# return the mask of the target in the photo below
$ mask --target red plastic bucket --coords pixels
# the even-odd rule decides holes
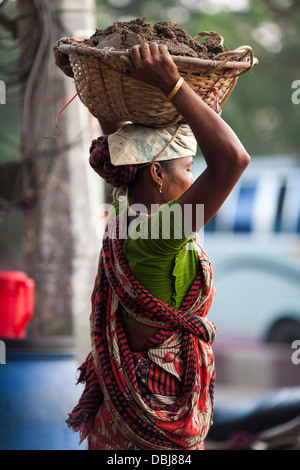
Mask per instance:
[[[25,330],[26,326],[34,312],[34,304],[35,284],[33,280],[28,277],[26,273],[19,271],[0,271],[0,337],[5,338],[18,338],[23,339],[25,336]]]

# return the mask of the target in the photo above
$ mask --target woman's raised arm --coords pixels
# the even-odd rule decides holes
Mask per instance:
[[[221,117],[216,114],[191,88],[185,81],[172,99],[172,103],[191,128],[206,162],[207,167],[191,186],[179,199],[182,209],[187,204],[191,204],[193,208],[193,214],[192,221],[186,220],[192,230],[196,232],[200,230],[203,224],[196,216],[198,204],[204,204],[204,225],[213,217],[226,199],[248,165],[250,158],[237,136]],[[131,49],[131,58],[123,58],[131,69],[136,78],[160,88],[168,97],[180,77],[178,70],[167,49],[164,45],[146,44],[135,46]]]

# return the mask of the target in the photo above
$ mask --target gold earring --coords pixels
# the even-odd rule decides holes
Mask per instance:
[[[158,190],[161,194],[162,192],[162,184],[161,182],[158,186]]]

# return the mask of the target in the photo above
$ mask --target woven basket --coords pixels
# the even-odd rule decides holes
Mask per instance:
[[[166,127],[171,126],[182,120],[181,116],[170,102],[166,101],[165,95],[161,90],[133,78],[126,68],[126,64],[120,58],[126,51],[117,51],[110,48],[97,49],[69,38],[62,38],[58,44],[58,48],[64,53],[68,54],[74,77],[76,89],[82,102],[88,108],[92,115],[101,120],[116,121],[129,121],[155,127]],[[225,52],[215,56],[214,60],[207,60],[176,55],[172,55],[180,74],[194,91],[211,107],[217,111],[228,98],[236,84],[238,77],[252,69],[257,61],[250,46],[242,46],[232,51]],[[198,34],[195,39],[205,36],[211,36],[218,39],[220,46],[223,42],[223,38],[217,33],[205,31]]]

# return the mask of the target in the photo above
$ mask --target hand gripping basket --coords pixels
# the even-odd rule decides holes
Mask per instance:
[[[59,50],[68,55],[73,72],[76,89],[82,102],[88,108],[92,115],[101,120],[116,121],[129,121],[155,127],[166,127],[174,125],[182,120],[181,116],[170,102],[166,101],[164,93],[159,89],[133,78],[120,56],[125,55],[126,51],[119,51],[109,48],[98,49],[81,43],[73,39],[63,37],[58,44]],[[215,56],[213,60],[200,59],[177,55],[172,55],[180,74],[194,91],[212,108],[219,112],[221,106],[228,98],[236,84],[238,77],[251,70],[257,61],[250,46],[242,46],[232,51],[224,52]],[[218,39],[220,46],[223,42],[223,38],[215,32],[201,32],[194,39],[206,36],[211,36]]]

